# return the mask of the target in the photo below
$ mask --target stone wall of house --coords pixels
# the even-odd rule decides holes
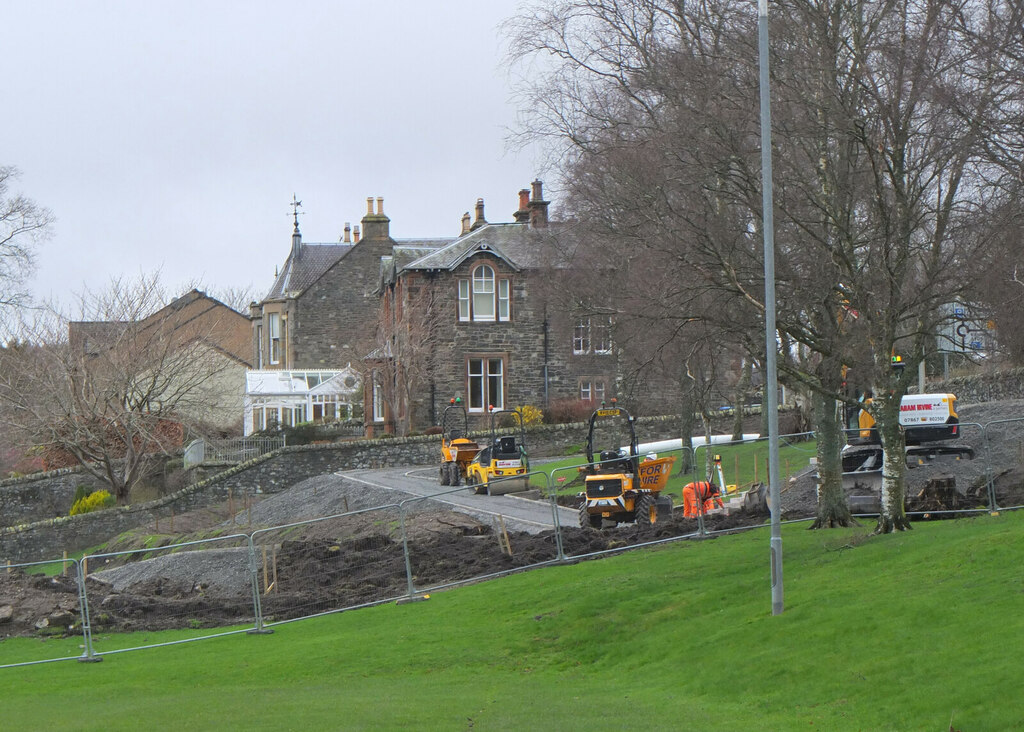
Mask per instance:
[[[372,350],[372,340],[379,302],[374,292],[379,279],[381,257],[391,254],[395,242],[387,237],[385,228],[384,238],[363,238],[320,278],[306,289],[296,301],[294,315],[290,318],[292,357],[292,367],[298,369],[324,369],[343,368]]]

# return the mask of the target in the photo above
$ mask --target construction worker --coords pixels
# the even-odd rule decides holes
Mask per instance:
[[[712,480],[691,482],[683,488],[684,512],[684,518],[695,518],[701,514],[705,514],[717,507],[722,507],[723,505],[716,486]]]

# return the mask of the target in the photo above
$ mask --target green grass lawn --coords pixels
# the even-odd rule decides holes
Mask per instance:
[[[0,670],[1,729],[253,729],[622,730],[943,730],[1007,730],[1024,728],[1021,682],[1022,591],[1024,587],[1024,517],[1024,513],[917,524],[911,533],[869,537],[869,527],[811,533],[803,523],[783,527],[785,612],[770,615],[768,531],[679,543],[571,565],[546,568],[435,594],[426,602],[376,607],[287,624],[266,636],[234,635],[168,647],[105,655],[101,663],[62,662]],[[65,654],[79,655],[78,640],[7,639],[0,644],[0,663]],[[103,638],[103,649],[184,637],[183,633],[151,633]]]
[[[720,455],[723,475],[726,486],[735,485],[741,492],[757,482],[767,482],[768,443],[766,439],[753,442],[711,446],[712,455]],[[560,495],[575,495],[583,488],[578,484],[569,485],[577,474],[576,467],[587,464],[585,455],[576,455],[559,460],[531,465],[531,470],[545,475],[535,474],[531,481],[534,486],[546,489],[548,480],[544,475],[553,476],[556,493]],[[816,444],[814,440],[796,441],[783,439],[780,443],[780,467],[783,480],[807,467],[810,459],[815,456]],[[680,474],[680,451],[658,452],[659,457],[676,456],[677,460],[666,490],[679,503],[682,499],[682,488],[697,477],[694,473]],[[703,476],[707,448],[701,445],[696,452],[699,473]],[[565,481],[558,482],[558,477],[563,477]],[[715,483],[720,482],[716,474]]]

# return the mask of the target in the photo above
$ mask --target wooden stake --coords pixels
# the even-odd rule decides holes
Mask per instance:
[[[348,513],[349,511],[349,506],[347,496],[343,496],[343,513]]]
[[[277,568],[276,549],[275,545],[272,550],[272,575],[273,579],[272,584],[275,594],[276,594],[278,586]]]
[[[510,542],[503,516],[499,514],[498,518],[500,526],[499,545],[504,553],[511,557],[512,553]]]
[[[8,560],[6,562],[7,574],[11,574],[12,572],[11,566],[11,562],[12,561]]]
[[[68,555],[67,549],[62,552],[63,557],[62,564],[62,570],[61,575],[66,577],[67,573]]]
[[[88,573],[88,563],[87,556],[84,556],[82,560],[82,573],[83,577],[87,577]]]

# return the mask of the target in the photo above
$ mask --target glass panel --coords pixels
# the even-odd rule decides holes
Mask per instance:
[[[459,320],[464,321],[470,320],[470,282],[464,279],[458,281],[458,316]]]
[[[497,409],[503,409],[503,363],[501,359],[489,359],[488,366],[488,391],[489,405]]]
[[[590,347],[589,338],[589,319],[582,319],[577,322],[574,330],[573,345],[573,353],[578,355],[589,352]]]
[[[510,282],[506,278],[498,281],[498,314],[499,320],[504,321],[510,320]]]
[[[482,411],[484,408],[484,388],[483,365],[483,359],[470,359],[468,362],[468,398],[469,400],[468,409],[472,411]]]

